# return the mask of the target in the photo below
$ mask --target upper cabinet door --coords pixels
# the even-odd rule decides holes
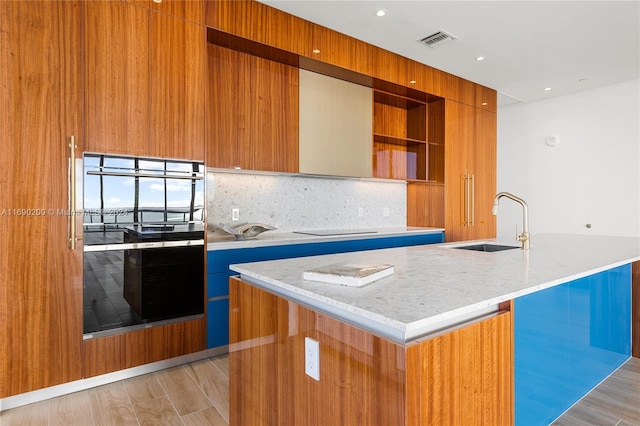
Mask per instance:
[[[212,44],[208,44],[208,51],[209,71],[208,75],[209,83],[207,125],[207,166],[219,168],[235,168],[252,169],[250,138],[251,107],[252,103],[250,85],[252,56]]]
[[[298,133],[299,111],[298,84],[299,78],[298,69],[290,66],[257,57],[253,57],[252,65],[252,86],[253,98],[252,125],[251,129],[253,153],[253,169],[258,170],[298,173]]]
[[[206,59],[206,28],[156,12],[151,12],[150,19],[149,85],[151,106],[150,123],[150,155],[154,157],[181,158],[193,160],[204,160],[205,131]]]
[[[85,1],[85,73],[86,135],[85,150],[91,152],[103,152],[115,154],[149,155],[149,101],[148,16],[150,12],[146,9],[119,1],[96,1]]]
[[[294,173],[298,171],[298,69],[290,66],[215,45],[209,43],[208,50],[209,69],[208,78],[209,86],[207,124],[207,166],[218,168],[238,168],[242,169]]]

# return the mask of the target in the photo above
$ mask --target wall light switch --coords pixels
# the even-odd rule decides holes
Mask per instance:
[[[362,207],[358,207],[357,209],[358,217],[361,218],[363,217],[364,213],[364,211]]]
[[[239,219],[239,210],[238,208],[234,208],[233,210],[232,208],[232,221],[238,221]]]
[[[383,217],[389,217],[390,215],[390,208],[388,207],[384,207],[382,213]]]
[[[305,373],[314,379],[318,381],[320,380],[320,374],[319,370],[320,368],[319,355],[320,357],[319,348],[319,342],[315,340],[305,336]]]

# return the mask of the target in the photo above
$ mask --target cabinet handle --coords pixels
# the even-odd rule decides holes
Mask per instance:
[[[475,176],[476,175],[473,174],[469,175],[470,189],[470,209],[469,226],[475,226]]]
[[[76,229],[76,214],[75,210],[76,204],[76,158],[75,151],[77,147],[75,141],[75,136],[71,135],[69,146],[70,150],[69,182],[69,240],[68,240],[70,249],[75,251],[77,242]]]

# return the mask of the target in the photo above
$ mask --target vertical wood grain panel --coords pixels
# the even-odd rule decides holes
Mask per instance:
[[[477,132],[477,139],[474,147],[470,152],[474,157],[474,168],[472,172],[475,176],[475,223],[473,233],[473,238],[496,238],[496,216],[492,215],[493,200],[496,194],[497,166],[497,118],[495,113],[475,108]]]
[[[444,228],[444,193],[445,189],[443,184],[421,183],[411,182],[407,184],[407,226],[433,227]]]
[[[632,356],[640,359],[640,261],[632,262]]]
[[[446,241],[470,240],[470,232],[468,227],[463,226],[465,198],[462,185],[463,175],[468,174],[473,167],[468,151],[474,146],[476,139],[475,108],[455,102],[447,100],[445,104],[445,183],[446,187],[445,196],[445,232]]]
[[[395,425],[404,424],[404,383],[405,377],[404,348],[241,282],[236,278],[231,278],[230,286],[230,425],[254,424],[271,425],[291,424],[320,425],[336,424]],[[320,342],[320,381],[316,381],[304,373],[304,337],[310,337]]]
[[[421,425],[460,425],[464,424],[485,425],[504,425],[513,424],[512,410],[511,341],[511,314],[507,312],[495,317],[425,341],[420,343],[421,372],[420,399]]]
[[[299,151],[299,72],[297,68],[260,58],[254,57],[252,61],[252,119],[251,131],[253,155],[253,170],[276,171],[294,173],[298,173]]]
[[[251,111],[252,107],[251,94],[251,69],[252,59],[249,55],[214,45],[208,44],[209,64],[209,88],[208,103],[210,110],[210,114],[206,121],[208,126],[207,147],[207,166],[212,167],[228,168],[239,167],[246,169],[252,169],[251,140]]]
[[[81,67],[80,69],[82,3],[75,1],[5,1],[0,3],[0,68],[1,104],[0,163],[0,208],[9,211],[0,217],[0,343],[0,398],[67,382],[81,378],[82,322],[82,250],[71,251],[67,246],[68,218],[64,215],[51,214],[47,210],[67,209],[69,153],[69,136],[75,135],[79,153],[83,148]]]
[[[206,29],[201,26],[155,12],[150,12],[149,64],[150,116],[150,154],[157,157],[180,158],[195,160],[204,160],[205,130],[205,97],[207,92],[206,63],[207,56]]]
[[[86,151],[95,152],[106,152],[114,154],[149,155],[149,35],[148,22],[149,10],[120,1],[89,0],[84,2],[85,12],[85,78],[86,130],[87,140],[85,144]]]
[[[160,3],[154,2],[156,1],[144,0],[147,6],[154,10],[188,21],[200,24],[204,24],[205,18],[204,14],[205,6],[205,0],[164,0]]]

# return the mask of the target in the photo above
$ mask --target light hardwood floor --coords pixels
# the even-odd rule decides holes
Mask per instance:
[[[80,426],[101,425],[181,425],[205,426],[228,425],[229,402],[228,397],[228,357],[224,355],[208,359],[80,392],[17,408],[0,413],[0,426],[25,425],[76,425]],[[640,426],[640,359],[633,358],[555,422],[553,426]]]

